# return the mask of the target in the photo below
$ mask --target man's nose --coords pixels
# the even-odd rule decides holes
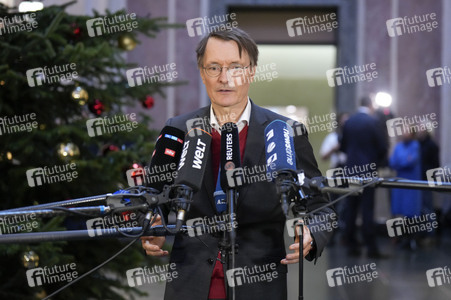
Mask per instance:
[[[224,84],[228,83],[228,78],[227,74],[228,70],[227,68],[222,68],[221,72],[219,76],[219,81]]]

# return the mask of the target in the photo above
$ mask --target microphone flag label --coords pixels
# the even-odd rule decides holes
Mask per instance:
[[[286,122],[278,119],[271,122],[265,129],[266,164],[271,171],[278,171],[284,169],[296,170],[296,160],[293,135],[294,136],[293,128]]]
[[[176,153],[174,150],[167,148],[166,147],[164,154],[166,155],[170,155],[168,156],[174,157]]]

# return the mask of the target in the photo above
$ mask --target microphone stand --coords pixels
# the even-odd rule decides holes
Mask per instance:
[[[0,244],[25,244],[45,242],[67,241],[97,239],[113,239],[122,238],[127,239],[134,238],[130,235],[138,235],[142,233],[144,227],[126,227],[128,228],[112,227],[114,228],[102,229],[78,230],[43,232],[15,233],[16,234],[2,234],[0,238]],[[157,225],[146,230],[141,236],[168,236],[175,235],[175,225],[167,225],[168,228],[162,225]],[[186,226],[182,226],[179,232],[186,233],[187,235],[188,230]],[[94,237],[92,234],[95,232]]]
[[[226,270],[230,270],[235,268],[235,256],[237,251],[236,238],[236,230],[234,226],[235,215],[236,211],[236,204],[238,196],[238,191],[232,188],[226,190],[227,212],[229,219],[230,225],[231,223],[228,244],[226,244],[228,250],[225,251],[226,255],[226,261],[227,265]],[[235,300],[236,296],[235,285],[231,287],[228,283],[227,294],[227,299],[230,300],[230,299]]]
[[[299,237],[299,243],[298,241],[299,249],[299,277],[298,281],[299,289],[299,295],[298,300],[304,300],[303,292],[304,294],[303,287],[303,277],[304,271],[303,273],[304,264],[303,259],[304,261],[303,254],[303,241],[304,235],[303,230],[304,222],[306,214],[305,199],[302,199],[295,204],[292,209],[294,215],[297,215],[297,217],[302,218],[297,222],[296,227]]]
[[[172,189],[168,186],[165,187],[162,193],[158,193],[155,189],[138,186],[124,190],[125,193],[108,194],[56,202],[1,211],[0,212],[0,218],[7,219],[33,215],[33,217],[51,217],[59,215],[65,215],[74,214],[88,217],[103,216],[110,213],[116,213],[136,210],[146,212],[155,210],[161,205],[180,201],[180,198],[172,199],[170,194]],[[35,242],[68,240],[77,240],[87,238],[126,237],[130,232],[140,234],[142,233],[142,227],[126,228],[120,228],[117,225],[116,228],[66,231],[46,232],[34,232],[15,234],[4,234],[0,235],[0,243],[17,243]],[[185,210],[189,210],[190,197],[192,194],[191,189],[177,187],[178,196],[187,196],[189,199],[182,203]],[[77,204],[94,202],[101,200],[106,201],[108,205],[66,208],[66,206],[72,206]],[[181,224],[176,224],[175,229],[165,224],[164,229],[170,234],[174,234],[182,228]],[[162,235],[161,229],[155,229],[153,233]],[[99,234],[92,235],[93,232],[98,232]],[[185,193],[178,193],[181,189]]]
[[[175,230],[177,233],[182,226],[187,211],[189,211],[191,203],[193,202],[192,198],[194,193],[192,188],[186,185],[182,184],[175,184],[172,186],[172,190],[175,195],[173,200],[177,207],[176,226]]]
[[[228,235],[226,230],[222,233],[222,237],[219,242],[218,246],[220,253],[221,259],[221,263],[227,267],[224,270],[224,276],[226,283],[227,281],[227,271],[235,268],[235,256],[238,250],[238,245],[236,245],[236,240],[235,217],[236,206],[238,195],[238,191],[232,188],[226,190],[227,212],[224,214],[228,217],[230,225],[230,231]],[[228,282],[227,284],[226,295],[226,300],[236,299],[235,286],[231,286]]]
[[[294,216],[300,218],[296,225],[295,232],[297,232],[299,237],[299,272],[299,300],[303,300],[303,272],[304,265],[303,262],[303,241],[304,235],[303,230],[304,222],[306,215],[306,202],[309,197],[304,194],[298,181],[299,175],[294,170],[288,169],[282,169],[277,172],[276,182],[277,192],[280,196],[281,200],[282,209],[286,217],[288,217],[288,211],[290,204],[294,202],[292,210]]]

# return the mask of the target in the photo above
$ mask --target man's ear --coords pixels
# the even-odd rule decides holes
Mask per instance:
[[[205,85],[205,74],[204,70],[200,67],[199,68],[200,76],[204,85]]]
[[[256,72],[256,66],[252,66],[250,67],[249,68],[249,82],[253,82],[254,77]]]

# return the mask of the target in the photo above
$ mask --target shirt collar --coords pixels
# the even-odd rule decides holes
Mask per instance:
[[[370,108],[364,106],[360,106],[359,108],[358,106],[358,112],[364,113],[370,115],[371,113],[371,112]]]
[[[249,96],[247,102],[247,103],[245,108],[238,121],[236,124],[239,132],[247,125],[249,124],[251,112],[251,106]],[[214,113],[213,110],[212,106],[210,106],[210,124],[212,128],[213,128],[220,133],[221,133],[221,127],[218,122]]]

